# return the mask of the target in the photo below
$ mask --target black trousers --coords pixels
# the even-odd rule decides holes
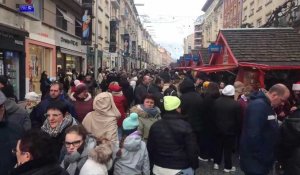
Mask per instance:
[[[198,132],[197,135],[197,140],[199,151],[199,156],[204,159],[207,159],[214,158],[213,154],[215,149],[214,137],[213,134],[212,134],[208,132]]]
[[[232,156],[235,145],[235,143],[236,137],[234,136],[216,135],[215,140],[216,145],[215,146],[214,163],[218,164],[220,165],[224,154],[224,164],[225,169],[231,169],[232,167]]]

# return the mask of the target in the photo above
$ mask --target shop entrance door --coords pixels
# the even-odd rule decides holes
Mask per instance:
[[[49,76],[51,68],[52,56],[52,54],[51,49],[45,48],[41,46],[33,45],[30,44],[30,91],[33,91],[39,94],[41,93],[40,87],[40,83],[41,75],[43,71],[46,71],[47,75]]]

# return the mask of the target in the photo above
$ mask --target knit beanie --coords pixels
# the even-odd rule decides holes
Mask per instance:
[[[300,91],[300,82],[297,82],[292,85],[292,90],[295,91]]]
[[[124,119],[123,123],[122,127],[123,125],[123,130],[131,130],[135,129],[139,126],[138,115],[137,113],[131,113],[128,117]]]
[[[230,85],[229,85],[225,86],[226,87],[222,90],[222,94],[226,96],[234,96],[235,94],[235,90],[234,86]]]
[[[28,92],[27,94],[26,92],[25,98],[26,100],[35,101],[39,101],[40,99],[38,94],[34,92]]]
[[[83,83],[80,83],[80,84],[76,86],[74,95],[77,95],[85,91],[88,91],[88,87]]]
[[[165,96],[164,99],[164,107],[166,111],[171,111],[175,110],[180,106],[181,102],[179,98],[175,96]]]
[[[120,92],[122,89],[122,87],[117,84],[115,84],[111,83],[108,88],[110,92]]]

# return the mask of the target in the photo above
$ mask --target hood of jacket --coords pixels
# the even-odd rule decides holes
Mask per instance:
[[[20,109],[23,109],[19,107],[15,101],[8,99],[3,103],[5,104],[6,114],[9,115],[14,113]],[[25,113],[25,108],[24,111]]]
[[[75,92],[71,93],[69,97],[70,97],[71,101],[90,101],[88,100],[92,99],[92,97],[90,93],[88,93],[88,95],[85,99],[81,99],[77,97],[74,96],[75,93],[73,93]]]
[[[121,115],[115,104],[113,100],[113,97],[111,93],[105,92],[101,92],[103,93],[98,94],[95,98],[93,102],[93,109],[99,114],[103,116],[111,117],[115,117],[119,118]]]
[[[250,96],[250,100],[261,99],[265,101],[269,104],[270,104],[270,101],[264,92],[260,91],[256,93],[254,93]]]
[[[194,92],[195,90],[195,86],[192,80],[188,78],[186,78],[186,80],[185,78],[179,86],[180,92],[183,94],[189,92]]]
[[[139,132],[137,131],[134,132],[128,136],[126,138],[124,141],[124,147],[127,151],[132,152],[134,152],[140,149],[141,145],[142,139]]]

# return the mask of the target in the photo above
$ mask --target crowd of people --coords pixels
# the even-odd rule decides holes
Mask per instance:
[[[38,175],[110,175],[151,175],[194,175],[202,162],[212,161],[212,169],[219,170],[224,161],[224,167],[223,172],[228,173],[237,171],[232,161],[233,154],[239,154],[241,170],[247,175],[267,175],[272,169],[275,163],[280,167],[280,172],[287,175],[300,174],[300,100],[300,84],[296,83],[289,90],[288,85],[278,84],[273,85],[268,91],[264,89],[255,89],[240,82],[236,82],[232,85],[221,82],[210,81],[209,77],[202,74],[193,77],[191,72],[177,72],[167,68],[160,71],[136,70],[132,72],[108,70],[103,71],[99,69],[98,78],[94,79],[92,74],[80,75],[75,71],[59,72],[57,81],[50,81],[45,71],[41,78],[41,95],[31,91],[25,95],[26,103],[25,108],[17,104],[12,87],[5,76],[0,76],[0,174],[23,175],[33,174]]]

